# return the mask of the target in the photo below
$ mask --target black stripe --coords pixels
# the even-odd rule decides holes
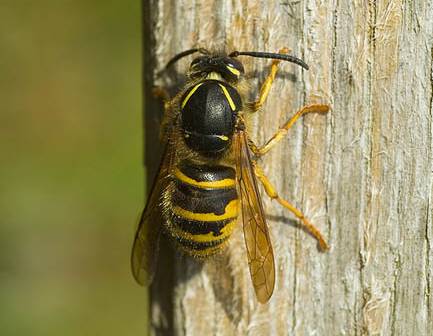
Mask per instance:
[[[216,215],[222,215],[225,213],[225,209],[229,202],[238,198],[237,195],[236,188],[218,189],[203,189],[182,183],[180,180],[176,180],[175,188],[171,196],[171,201],[174,206],[178,206],[191,212],[198,213],[213,213]]]
[[[205,222],[186,219],[175,215],[173,215],[171,219],[172,224],[182,231],[192,234],[207,234],[212,232],[216,237],[222,234],[221,230],[229,223],[235,219],[228,219],[220,221]]]
[[[175,178],[175,187],[179,190],[186,195],[190,197],[197,197],[199,198],[204,197],[207,195],[215,195],[215,197],[225,197],[225,195],[231,194],[233,190],[236,191],[235,186],[226,188],[209,188],[188,184],[184,182],[179,179]]]
[[[175,237],[176,241],[181,245],[187,248],[187,249],[201,251],[199,250],[204,250],[208,248],[215,247],[221,244],[226,241],[228,237],[219,240],[215,240],[211,242],[198,242],[178,237]]]
[[[204,165],[193,165],[185,161],[180,164],[179,168],[182,173],[187,176],[197,181],[202,182],[212,182],[230,178],[231,179],[235,179],[236,175],[234,168],[224,166],[216,165],[212,166]]]

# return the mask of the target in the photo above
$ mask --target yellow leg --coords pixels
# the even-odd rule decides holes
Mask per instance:
[[[302,223],[305,227],[317,240],[322,250],[328,250],[329,246],[321,233],[304,215],[303,213],[288,202],[280,197],[268,179],[264,174],[263,170],[254,162],[253,165],[255,174],[262,184],[268,196],[272,199],[274,199],[284,207],[293,213]]]
[[[167,90],[164,88],[160,86],[154,86],[152,90],[152,94],[154,98],[161,100],[164,105],[165,108],[166,106],[170,100],[170,96]]]
[[[323,113],[327,113],[329,110],[329,106],[322,104],[314,104],[308,105],[303,107],[295,113],[295,115],[288,121],[268,140],[264,146],[260,147],[256,146],[250,139],[249,142],[250,148],[255,155],[259,157],[265,154],[286,135],[288,131],[296,121],[300,117],[304,114],[312,112]]]
[[[273,82],[275,78],[276,74],[278,70],[278,66],[280,62],[280,60],[273,60],[272,65],[271,63],[270,71],[267,77],[261,87],[259,96],[258,100],[252,103],[252,108],[253,112],[256,112],[264,103],[268,95]],[[279,53],[286,54],[289,52],[289,48],[283,48],[279,50]]]

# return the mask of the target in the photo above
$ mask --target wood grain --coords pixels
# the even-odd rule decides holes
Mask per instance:
[[[275,292],[269,304],[263,305],[256,302],[249,275],[241,229],[236,232],[228,252],[211,263],[200,263],[178,255],[163,241],[159,271],[152,292],[152,335],[430,335],[433,328],[433,252],[432,248],[433,148],[432,94],[433,84],[433,5],[427,1],[328,1],[176,0],[143,1],[145,74],[146,148],[146,164],[151,168],[157,154],[153,145],[157,140],[154,130],[159,108],[148,92],[153,84],[175,87],[181,84],[190,59],[178,62],[177,73],[167,78],[157,78],[156,74],[174,54],[197,45],[212,49],[277,51],[285,46],[311,66],[307,72],[292,64],[283,64],[264,108],[253,117],[254,125],[251,130],[257,143],[263,143],[301,106],[308,103],[330,103],[333,109],[327,116],[310,114],[296,123],[284,141],[264,158],[261,164],[280,194],[298,206],[322,231],[332,246],[329,253],[320,253],[314,239],[299,228],[292,216],[277,204],[266,199],[264,204],[276,256],[277,275]],[[269,61],[245,58],[244,62],[250,81],[250,100],[255,97],[269,65]]]

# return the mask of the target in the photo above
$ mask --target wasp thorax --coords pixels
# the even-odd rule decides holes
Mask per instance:
[[[189,148],[204,155],[211,156],[216,155],[225,151],[229,147],[234,131],[237,113],[241,108],[242,104],[240,96],[236,89],[225,82],[212,79],[205,79],[186,91],[181,103],[181,125],[183,132],[185,142]]]

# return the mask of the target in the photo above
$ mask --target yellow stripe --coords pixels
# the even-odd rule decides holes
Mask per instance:
[[[223,135],[216,135],[218,138],[224,141],[228,141],[229,139],[227,136]]]
[[[218,188],[226,188],[235,186],[235,180],[233,179],[228,178],[220,180],[214,181],[197,181],[183,174],[177,167],[174,172],[175,177],[184,182],[191,185],[203,188],[217,189]]]
[[[225,209],[224,214],[220,215],[216,215],[213,213],[196,213],[183,209],[176,205],[173,209],[174,214],[187,219],[198,221],[202,221],[206,222],[217,221],[233,218],[236,218],[238,214],[238,199],[229,202]]]
[[[192,89],[191,90],[185,98],[182,103],[181,108],[183,109],[186,104],[190,98],[194,93],[203,83],[204,82],[202,82],[198,84]]]
[[[210,232],[206,234],[194,234],[187,232],[181,230],[173,226],[170,230],[176,235],[182,238],[190,241],[202,243],[203,242],[212,242],[217,240],[221,240],[231,235],[233,231],[234,227],[237,222],[237,219],[234,220],[226,224],[221,230],[222,235],[214,236],[214,232]]]
[[[233,101],[229,93],[226,88],[226,87],[221,84],[218,85],[222,88],[223,92],[227,99],[229,103],[232,110],[234,111],[236,110],[236,106]]]
[[[240,71],[230,66],[226,66],[227,69],[231,72],[238,77],[239,77],[240,73]]]

